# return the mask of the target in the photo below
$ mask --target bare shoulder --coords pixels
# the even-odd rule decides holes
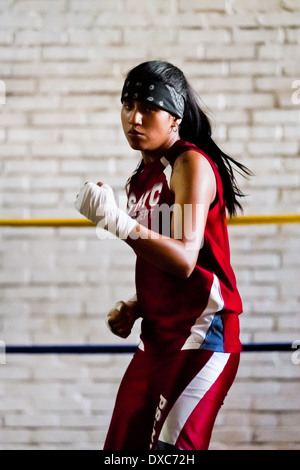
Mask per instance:
[[[173,176],[179,175],[184,176],[182,175],[190,174],[195,176],[200,173],[207,176],[209,174],[213,177],[213,171],[211,165],[205,156],[198,152],[190,150],[179,155],[176,160],[174,164],[173,171]]]
[[[216,178],[210,163],[205,156],[198,152],[194,151],[187,151],[178,156],[174,164],[173,170],[170,183],[171,190],[176,194],[188,194],[193,195],[197,194],[197,200],[209,199],[208,200],[210,204],[214,200],[216,193]]]

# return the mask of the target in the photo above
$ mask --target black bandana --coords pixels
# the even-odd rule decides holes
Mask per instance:
[[[165,111],[178,118],[182,118],[184,113],[184,97],[176,91],[172,86],[167,85],[160,81],[130,78],[126,80],[122,91],[121,102],[128,101],[139,101],[151,104]]]

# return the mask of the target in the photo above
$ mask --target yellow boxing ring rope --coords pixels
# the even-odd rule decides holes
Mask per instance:
[[[0,219],[0,226],[5,227],[75,227],[94,227],[93,223],[85,219],[69,218],[71,219],[36,219]],[[281,214],[277,215],[260,215],[238,216],[227,220],[228,225],[251,225],[274,224],[281,224],[300,223],[300,214]]]

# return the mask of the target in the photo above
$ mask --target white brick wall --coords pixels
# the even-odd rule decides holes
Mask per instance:
[[[256,175],[248,181],[239,178],[244,191],[249,195],[245,200],[245,214],[296,213],[300,211],[300,176],[299,153],[300,105],[292,101],[294,81],[299,79],[300,5],[297,0],[218,1],[178,0],[146,0],[142,2],[127,0],[0,0],[0,79],[6,86],[6,103],[0,105],[0,218],[48,218],[78,217],[72,205],[78,189],[87,179],[107,181],[121,195],[127,177],[136,166],[137,156],[127,145],[121,131],[119,96],[125,72],[140,61],[157,58],[169,60],[181,67],[212,112],[216,138],[226,151],[250,167]],[[94,229],[2,228],[0,232],[0,341],[10,344],[114,344],[121,342],[109,333],[104,324],[105,313],[116,300],[129,297],[134,291],[134,255],[121,241],[98,241]],[[131,356],[125,355],[95,355],[85,356],[47,355],[39,356],[7,355],[5,365],[0,360],[0,449],[98,449],[102,446],[119,382]],[[299,288],[300,274],[299,242],[300,225],[230,226],[232,258],[244,302],[245,312],[241,317],[242,339],[245,343],[300,340]],[[236,382],[217,420],[211,445],[213,449],[300,449],[299,402],[299,365],[292,364],[292,353],[244,353]],[[139,324],[125,343],[137,343]]]

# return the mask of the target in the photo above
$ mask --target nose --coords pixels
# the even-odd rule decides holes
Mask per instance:
[[[129,123],[132,125],[141,125],[142,123],[142,114],[138,108],[138,106],[134,106],[134,107],[131,112],[130,115],[129,119]]]

